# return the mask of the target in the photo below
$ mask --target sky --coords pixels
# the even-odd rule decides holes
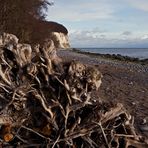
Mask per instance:
[[[95,47],[106,48],[104,47],[112,48],[116,47],[121,48],[148,48],[148,0],[54,0],[54,5],[48,8],[47,17],[46,19],[50,21],[54,21],[62,24],[68,29],[69,33],[69,37],[70,43],[72,47],[92,47],[97,48]]]

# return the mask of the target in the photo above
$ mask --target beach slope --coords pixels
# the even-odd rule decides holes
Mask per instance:
[[[103,75],[103,79],[102,80],[103,82],[99,91],[95,93],[93,97],[98,98],[98,95],[100,100],[106,100],[118,102],[121,102],[127,109],[135,118],[135,123],[140,132],[146,136],[148,137],[148,84],[148,65],[142,65],[137,63],[107,59],[100,57],[94,56],[87,54],[78,53],[70,50],[60,50],[59,52],[58,50],[58,55],[63,58],[64,61],[67,62],[73,60],[79,61],[85,64],[91,65],[96,67],[101,71]]]

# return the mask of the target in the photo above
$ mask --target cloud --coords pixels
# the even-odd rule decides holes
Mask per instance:
[[[148,40],[148,34],[144,35],[140,38],[143,40]]]
[[[94,28],[90,30],[74,30],[70,31],[69,35],[71,38],[72,39],[82,40],[80,41],[84,40],[93,40],[94,39],[101,38],[101,39],[105,38],[106,34],[105,36],[106,31],[104,30],[102,30],[98,28]]]
[[[108,32],[108,31],[104,29],[100,29],[99,27],[94,27],[96,28],[92,28],[89,32],[94,33],[104,33]]]
[[[75,2],[68,2],[65,0],[60,0],[64,3],[60,3],[55,1],[55,5],[54,6],[49,8],[48,13],[48,20],[58,20],[63,21],[61,20],[68,21],[73,21],[71,22],[78,21],[76,22],[83,21],[88,21],[95,20],[108,19],[113,17],[114,10],[109,4],[102,0],[94,0],[90,1],[86,0],[75,0]]]
[[[140,10],[145,11],[147,12],[148,10],[148,0],[126,0],[131,6],[135,8]]]
[[[126,34],[122,37],[121,38],[121,32],[103,32],[99,31],[95,33],[93,30],[95,30],[93,29],[91,30],[86,30],[88,31],[80,30],[71,32],[69,36],[72,47],[109,47],[107,48],[116,47],[137,47],[137,48],[142,46],[144,47],[148,47],[148,41],[147,43],[148,35],[145,35],[141,37],[142,36],[137,34],[135,35],[130,32],[131,31],[126,31],[122,33],[122,34]]]
[[[148,17],[146,12],[148,11],[148,0],[90,0],[76,0],[72,1],[64,0],[55,0],[55,6],[49,7],[48,16],[48,20],[56,21],[66,26],[69,32],[70,39],[72,46],[90,47],[104,47],[109,46],[107,47],[114,46],[131,46],[141,45],[142,47],[146,45],[148,46],[148,35],[146,34],[148,21]]]
[[[132,34],[133,33],[129,31],[125,31],[120,35],[128,36]]]

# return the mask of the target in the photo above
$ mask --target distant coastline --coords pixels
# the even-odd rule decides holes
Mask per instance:
[[[83,54],[87,54],[87,55],[100,57],[113,60],[117,60],[122,61],[131,62],[138,63],[144,65],[148,65],[148,58],[142,59],[135,57],[126,56],[119,54],[108,54],[96,53],[87,51],[81,50],[83,48],[72,48],[72,51],[75,52]]]

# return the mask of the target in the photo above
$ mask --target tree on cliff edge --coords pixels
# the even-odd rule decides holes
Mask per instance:
[[[17,35],[20,39],[21,41],[26,42],[30,42],[30,40],[34,38],[33,35],[33,28],[37,25],[39,29],[42,29],[40,23],[37,23],[45,20],[45,13],[49,4],[50,5],[53,4],[47,1],[49,0],[0,0],[0,31],[3,32],[8,32]]]

